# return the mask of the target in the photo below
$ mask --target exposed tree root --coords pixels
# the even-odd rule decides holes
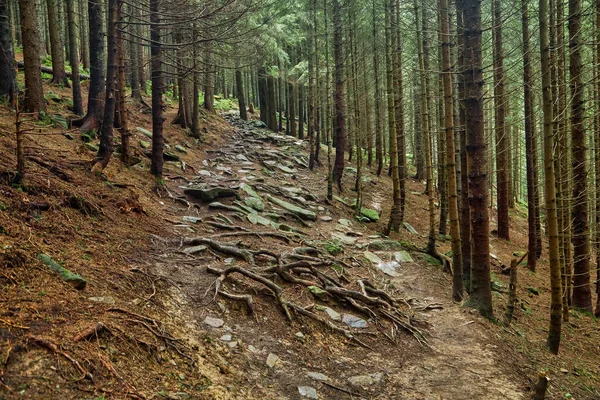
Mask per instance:
[[[243,259],[249,264],[249,268],[238,266],[232,266],[223,270],[212,267],[207,267],[207,272],[218,276],[214,283],[214,295],[212,301],[219,294],[227,298],[246,302],[253,313],[253,303],[251,295],[237,294],[233,295],[223,290],[225,280],[232,274],[237,273],[266,287],[277,300],[288,320],[292,321],[290,310],[315,320],[367,348],[369,347],[355,338],[356,333],[338,326],[334,322],[285,299],[283,287],[274,282],[278,278],[287,283],[309,287],[313,293],[317,292],[319,296],[326,296],[343,305],[349,306],[379,324],[382,319],[392,325],[392,331],[402,329],[414,336],[421,345],[428,346],[427,341],[421,331],[412,324],[411,317],[401,310],[399,306],[410,308],[409,303],[401,299],[396,299],[385,291],[377,288],[367,280],[356,281],[359,291],[344,286],[339,280],[329,276],[317,268],[330,265],[333,261],[311,256],[292,253],[277,254],[266,250],[253,251],[239,248],[230,244],[223,244],[210,239],[183,239],[186,245],[207,244],[214,250]],[[272,257],[277,264],[258,269],[254,256],[265,255]],[[388,336],[389,340],[394,341],[393,337]]]
[[[73,365],[82,375],[81,379],[85,378],[90,380],[93,380],[91,373],[87,371],[82,367],[80,363],[68,354],[59,349],[57,345],[47,340],[32,336],[28,336],[28,341],[33,344],[51,351],[54,353],[63,357],[72,363]]]

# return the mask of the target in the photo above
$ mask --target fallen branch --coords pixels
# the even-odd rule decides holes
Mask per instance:
[[[82,340],[86,340],[92,337],[92,336],[96,336],[102,331],[106,329],[106,328],[102,322],[97,323],[97,324],[90,326],[82,331],[78,334],[74,336],[73,341],[77,342]]]

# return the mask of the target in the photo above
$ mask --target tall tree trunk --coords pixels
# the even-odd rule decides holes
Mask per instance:
[[[83,110],[81,88],[79,70],[79,62],[76,25],[75,10],[75,0],[66,0],[68,28],[69,33],[68,37],[70,44],[69,62],[72,70],[71,75],[73,99],[73,110],[76,115],[80,116],[83,114]]]
[[[542,84],[543,94],[544,134],[544,161],[545,177],[544,182],[547,218],[548,222],[549,251],[551,290],[551,310],[549,331],[547,342],[551,352],[557,354],[559,350],[562,312],[561,297],[562,299],[559,257],[558,229],[554,180],[554,163],[553,156],[554,138],[552,130],[553,124],[553,117],[550,60],[550,55],[548,17],[548,0],[539,0],[540,51],[541,55]]]
[[[10,4],[9,0],[0,0],[0,101],[6,101],[12,105],[16,100],[17,89],[16,72],[14,58],[13,40],[12,38],[11,27]]]
[[[332,116],[331,112],[332,108],[331,102],[332,96],[331,97],[329,54],[329,22],[327,13],[328,7],[327,8],[328,0],[323,0],[323,8],[325,31],[325,60],[326,74],[325,83],[326,109],[324,116],[326,130],[327,146],[327,166],[328,170],[327,191],[327,199],[332,202],[333,198],[333,186],[334,182],[333,175],[333,168],[331,160],[332,150]]]
[[[159,0],[150,0],[150,28],[151,50],[151,70],[152,92],[152,156],[151,173],[156,177],[158,181],[162,180],[163,166],[163,152],[164,148],[163,127],[164,120],[163,115],[163,105],[162,94],[164,89],[163,85],[162,76],[161,34],[160,27]]]
[[[533,116],[532,71],[529,38],[529,25],[528,0],[521,0],[522,22],[522,35],[523,39],[522,50],[523,61],[524,101],[525,133],[527,181],[528,230],[528,254],[527,263],[528,267],[531,271],[535,271],[537,259],[537,228],[535,219],[536,211],[535,195],[537,191],[537,183],[535,180],[534,169],[538,167],[535,164],[537,148],[535,138],[535,126]]]
[[[129,160],[130,152],[129,145],[130,133],[128,127],[128,120],[126,104],[126,80],[125,53],[124,29],[123,18],[123,12],[124,0],[117,0],[117,14],[116,27],[117,63],[118,67],[117,72],[116,97],[115,122],[114,126],[118,129],[121,137],[121,160],[125,165],[129,165]]]
[[[497,206],[498,214],[498,237],[504,239],[509,240],[509,221],[508,206],[509,202],[508,157],[508,134],[505,128],[505,116],[504,73],[502,41],[502,21],[500,0],[493,0],[493,30],[494,44],[493,48],[494,68],[494,96],[496,147]]]
[[[395,0],[396,4],[395,10],[396,14],[395,35],[395,41],[394,60],[395,64],[394,71],[394,92],[396,136],[398,167],[399,193],[400,198],[399,203],[400,222],[404,221],[406,197],[406,149],[404,125],[404,110],[403,89],[402,38],[400,24],[401,13],[399,0]],[[369,115],[369,109],[366,114]]]
[[[259,97],[258,95],[260,114],[260,119],[266,126],[268,119],[268,106],[266,101],[267,97],[267,83],[266,70],[264,66],[261,66],[258,70],[258,91]]]
[[[102,117],[104,114],[104,94],[105,86],[104,65],[103,67],[105,50],[104,39],[104,32],[102,28],[102,0],[89,0],[88,2],[90,63],[90,80],[88,96],[87,113],[82,119],[72,121],[73,126],[79,126],[82,133],[98,132],[101,125]]]
[[[465,126],[467,134],[467,153],[469,161],[468,170],[470,194],[469,198],[471,217],[471,241],[473,245],[471,267],[471,289],[469,304],[477,309],[484,316],[489,317],[493,316],[490,276],[489,243],[489,225],[487,181],[484,130],[482,58],[481,4],[479,0],[464,0],[463,4],[464,42],[464,52],[465,114]]]
[[[573,174],[573,206],[572,210],[573,228],[573,306],[585,311],[592,312],[592,304],[590,284],[590,269],[589,265],[590,257],[588,211],[588,176],[586,154],[585,112],[582,61],[582,0],[569,0],[569,63],[571,98],[571,127]]]
[[[335,138],[336,136],[336,153],[334,165],[333,176],[334,181],[340,192],[342,191],[342,179],[344,168],[345,134],[344,87],[344,69],[342,29],[342,19],[339,0],[333,0],[333,22],[334,26],[333,43],[334,61],[335,65],[334,70],[335,87],[334,92]]]
[[[205,90],[204,107],[207,111],[212,112],[214,111],[214,95],[215,77],[214,68],[215,68],[212,64],[212,42],[208,42],[206,46],[205,70]]]
[[[299,90],[298,97],[298,120],[299,118],[298,127],[298,138],[302,140],[304,137],[304,121],[305,121],[304,117],[305,109],[304,111],[305,106],[304,95],[304,86],[301,82],[298,86]]]
[[[390,218],[384,234],[389,235],[391,231],[398,232],[401,224],[400,186],[398,168],[398,152],[396,128],[394,96],[394,50],[393,37],[395,34],[395,0],[388,0],[384,11],[385,17],[386,78],[388,127],[390,155],[390,167],[393,186],[392,198],[393,202],[390,214]]]
[[[53,77],[51,81],[52,84],[61,84],[68,85],[65,69],[64,47],[60,33],[59,18],[59,0],[46,0],[49,29],[49,33],[51,46],[52,66],[52,71]]]
[[[309,80],[308,85],[308,99],[307,103],[308,109],[308,124],[309,146],[309,169],[313,171],[315,163],[315,109],[316,98],[315,83],[316,68],[315,63],[316,55],[315,51],[316,45],[316,36],[314,23],[316,13],[314,1],[310,0],[309,3],[309,12],[310,16],[313,20],[313,24],[309,24],[308,45],[308,76]]]
[[[461,301],[463,298],[463,278],[460,229],[459,222],[455,153],[453,96],[451,60],[450,51],[451,44],[448,0],[439,0],[439,7],[441,28],[442,50],[442,70],[444,102],[444,122],[446,150],[447,183],[448,189],[448,205],[450,221],[450,229],[453,265],[453,287],[452,291],[454,301]]]
[[[129,39],[130,41],[129,45],[130,65],[130,79],[132,92],[131,97],[136,100],[140,101],[142,100],[140,87],[139,62],[139,57],[138,53],[139,49],[138,43],[139,39],[139,28],[136,24],[128,26],[130,35]],[[137,22],[135,18],[137,15],[137,6],[133,5],[129,5],[129,21],[135,23]]]
[[[381,121],[380,100],[381,96],[380,92],[379,73],[379,50],[377,46],[377,31],[376,4],[376,0],[373,0],[373,10],[372,14],[373,20],[372,28],[373,36],[373,65],[375,84],[375,96],[374,100],[375,104],[375,124],[376,136],[375,140],[376,150],[377,172],[377,176],[380,176],[382,171],[384,162],[383,157],[384,157],[383,150],[383,131]]]
[[[595,207],[596,237],[595,235],[596,251],[596,288],[597,302],[595,312],[595,317],[600,317],[600,200],[599,196],[600,186],[600,102],[600,69],[598,66],[598,61],[600,58],[600,0],[596,0],[595,6],[596,18],[596,39],[597,43],[595,48],[596,58],[594,65],[596,65],[595,71],[596,77],[595,87],[596,91],[596,104],[595,149],[594,150],[595,164],[596,202]]]
[[[113,151],[113,128],[115,120],[116,95],[115,91],[118,67],[117,62],[117,34],[118,12],[118,0],[109,0],[108,6],[107,33],[107,68],[104,115],[99,149],[95,160],[95,164],[92,170],[96,172],[100,172],[107,166]]]
[[[198,61],[198,46],[194,46],[192,52],[192,66],[193,70],[192,77],[193,80],[192,85],[192,96],[191,135],[195,138],[200,138],[200,131],[199,110],[200,106],[199,102],[200,88],[200,75]],[[192,32],[192,39],[194,42],[198,40],[198,27],[196,23],[193,23]],[[243,110],[244,115],[243,119],[247,120],[245,105],[243,102],[243,89],[241,92],[242,101],[240,104],[240,116]],[[237,73],[239,70],[236,70],[236,75]]]
[[[28,0],[19,0],[19,7],[23,44],[23,54],[24,62],[27,67],[25,70],[25,96],[23,102],[23,111],[29,113],[38,114],[46,109],[43,93],[40,62],[40,37],[37,23],[35,2]]]
[[[267,125],[270,130],[277,132],[278,128],[276,109],[275,83],[275,78],[269,74],[267,77],[267,89],[266,93],[267,115]]]
[[[457,31],[458,53],[457,62],[459,73],[457,77],[458,86],[459,107],[458,107],[460,155],[461,183],[461,199],[460,224],[461,246],[463,273],[463,280],[466,291],[470,294],[471,290],[471,218],[469,202],[469,185],[468,181],[469,163],[466,144],[467,144],[466,124],[465,101],[466,97],[465,76],[464,72],[466,68],[465,63],[465,51],[464,24],[463,20],[464,7],[463,0],[456,0],[457,16]]]
[[[238,102],[240,114],[240,118],[243,120],[248,120],[245,97],[244,96],[244,92],[241,69],[236,68],[235,75],[237,92]]]

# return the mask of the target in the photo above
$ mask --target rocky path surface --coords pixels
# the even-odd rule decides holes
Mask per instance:
[[[325,201],[326,179],[322,173],[309,173],[304,142],[263,130],[259,122],[246,123],[231,114],[226,116],[233,126],[231,135],[223,147],[207,150],[207,158],[192,180],[182,178],[170,188],[172,217],[164,235],[177,238],[178,242],[156,238],[156,249],[147,255],[152,273],[174,283],[163,305],[179,332],[197,351],[197,362],[211,383],[206,390],[207,398],[234,399],[521,399],[523,380],[511,373],[494,344],[493,329],[477,316],[451,302],[449,278],[419,254],[408,252],[401,242],[380,237],[372,223],[379,218],[377,210],[365,208],[358,220],[352,218],[351,199],[339,198],[331,204]],[[402,313],[408,317],[397,324],[386,323],[343,302],[333,301],[329,295],[312,286],[286,285],[284,293],[286,298],[318,316],[320,320],[296,316],[289,323],[272,293],[254,282],[236,277],[223,283],[229,294],[250,295],[245,298],[230,299],[216,294],[215,275],[208,273],[207,268],[222,270],[232,266],[248,267],[249,261],[266,268],[273,264],[273,256],[304,260],[319,257],[327,261],[327,272],[348,287],[358,282],[369,281],[395,299],[402,299]],[[352,333],[353,340],[326,327],[326,323]],[[243,252],[215,247],[214,240]],[[385,199],[385,193],[377,193],[372,199]],[[170,397],[184,398],[184,389]],[[273,276],[273,282],[283,286],[281,279]],[[368,191],[382,190],[380,184]],[[378,209],[377,200],[368,205]],[[364,182],[376,179],[367,175]]]

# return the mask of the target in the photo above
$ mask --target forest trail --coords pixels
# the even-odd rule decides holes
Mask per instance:
[[[163,303],[178,337],[183,338],[199,351],[199,369],[213,382],[207,392],[209,398],[232,399],[285,399],[308,398],[333,399],[524,399],[525,378],[512,369],[494,339],[490,323],[472,312],[453,303],[450,294],[450,277],[415,251],[410,254],[417,262],[400,262],[393,277],[385,275],[365,258],[368,253],[385,261],[394,260],[397,248],[379,248],[369,253],[373,242],[386,242],[376,235],[381,226],[371,223],[350,222],[352,211],[339,201],[326,203],[326,167],[310,174],[306,166],[306,142],[259,129],[259,122],[245,123],[231,113],[225,116],[235,128],[219,148],[207,150],[208,158],[194,180],[185,185],[169,185],[170,196],[180,199],[170,209],[172,226],[165,226],[165,240],[154,238],[154,250],[145,251],[137,259],[152,274],[174,283]],[[265,249],[281,254],[297,246],[334,243],[342,247],[341,258],[353,266],[345,271],[353,278],[369,278],[409,304],[415,324],[423,331],[430,348],[419,345],[416,339],[400,331],[393,345],[383,334],[359,336],[370,349],[358,346],[314,322],[297,317],[292,324],[287,322],[276,301],[263,290],[235,278],[235,285],[225,281],[230,292],[252,294],[255,312],[252,316],[241,302],[215,297],[214,289],[215,276],[206,272],[206,267],[223,269],[232,265],[244,265],[243,261],[196,246],[195,254],[183,246],[184,237],[221,234],[233,231],[230,225],[249,231],[271,223],[261,217],[254,226],[245,218],[234,218],[229,211],[244,205],[237,200],[223,198],[195,201],[188,188],[230,187],[238,190],[241,183],[249,184],[260,194],[285,195],[287,199],[318,214],[316,222],[286,220],[287,230],[305,233],[299,244],[283,243],[278,238],[245,236],[232,239],[234,244],[247,249]],[[388,182],[367,174],[372,185],[364,206],[378,208],[376,204]],[[292,288],[288,296],[299,302],[315,301],[305,292]],[[357,312],[324,302],[332,307],[334,318]],[[368,320],[369,332],[377,332],[374,321]],[[206,206],[211,201],[220,203],[219,210]],[[268,213],[266,207],[264,214],[268,220],[278,208]],[[326,164],[326,151],[323,147],[322,160]]]

